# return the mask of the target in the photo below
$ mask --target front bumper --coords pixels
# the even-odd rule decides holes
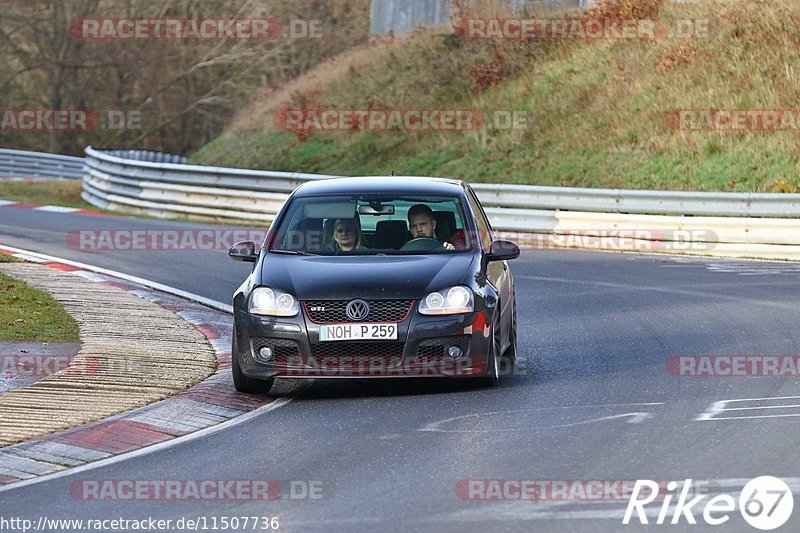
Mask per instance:
[[[460,377],[476,377],[486,375],[488,367],[489,339],[491,313],[484,311],[440,317],[419,315],[414,302],[411,313],[398,325],[398,341],[351,341],[319,342],[320,325],[311,321],[304,311],[292,318],[277,318],[252,315],[240,310],[235,313],[235,318],[238,352],[231,355],[238,358],[241,370],[248,378],[267,379],[276,377],[297,378],[329,378]],[[267,362],[257,355],[260,346],[268,346],[273,349],[273,358]],[[463,352],[460,357],[448,356],[448,347],[456,345]]]

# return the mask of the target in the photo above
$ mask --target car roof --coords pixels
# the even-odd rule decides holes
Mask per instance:
[[[322,179],[307,182],[296,190],[295,195],[302,196],[332,194],[360,194],[369,193],[414,194],[420,193],[436,195],[460,196],[464,192],[465,185],[463,181],[455,179],[424,177],[382,176],[375,176],[371,177],[354,177]]]

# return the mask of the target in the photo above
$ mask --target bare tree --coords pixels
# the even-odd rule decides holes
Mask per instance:
[[[367,39],[369,0],[298,0],[293,3],[268,0],[10,0],[0,14],[0,90],[4,109],[95,109],[100,119],[100,128],[91,131],[14,133],[0,128],[0,145],[77,154],[88,144],[99,146],[133,146],[187,153],[216,137],[255,90],[265,84],[277,87],[329,57]],[[288,31],[292,20],[319,21],[323,38],[288,38],[282,33],[274,39],[201,39],[89,40],[76,32],[82,19],[247,19],[276,17]],[[109,112],[140,113],[140,128],[110,127]]]

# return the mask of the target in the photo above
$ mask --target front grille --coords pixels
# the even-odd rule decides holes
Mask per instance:
[[[306,312],[311,321],[317,323],[347,323],[356,322],[348,318],[346,314],[346,308],[350,300],[317,300],[317,301],[304,301]],[[400,322],[407,316],[414,300],[368,300],[370,312],[366,318],[357,322],[362,323],[395,322]]]
[[[417,356],[426,358],[433,357],[443,357],[447,355],[447,349],[451,346],[458,346],[461,350],[463,355],[468,355],[469,340],[470,336],[466,335],[454,336],[431,339],[420,342],[417,349]]]
[[[258,355],[259,351],[262,347],[268,347],[272,349],[274,355],[273,360],[277,362],[286,360],[291,357],[296,357],[300,355],[300,351],[298,343],[292,340],[285,339],[265,338],[257,337],[252,339],[252,353],[255,360],[262,361],[262,358]]]
[[[325,357],[384,357],[388,358],[395,357],[402,357],[404,349],[404,342],[327,342],[318,344],[311,345],[312,356],[316,358]]]

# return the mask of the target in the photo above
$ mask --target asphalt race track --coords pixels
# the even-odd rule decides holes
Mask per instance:
[[[706,530],[701,526],[622,526],[621,517],[628,500],[592,502],[563,501],[464,501],[456,488],[462,480],[685,480],[702,480],[722,493],[760,475],[774,475],[792,484],[800,477],[797,454],[800,388],[797,377],[692,377],[671,375],[666,364],[673,355],[799,355],[800,267],[789,264],[571,251],[526,252],[512,264],[518,297],[520,364],[515,376],[506,377],[498,388],[486,390],[435,381],[317,381],[284,406],[229,429],[116,464],[0,493],[4,516],[63,518],[157,518],[255,516],[279,517],[282,531],[569,531]],[[41,212],[0,207],[0,244],[32,250],[142,277],[226,303],[247,274],[249,265],[229,261],[225,252],[128,251],[87,253],[67,246],[66,233],[80,229],[151,229],[200,228],[193,224]],[[69,494],[70,483],[78,479],[228,479],[269,479],[319,483],[322,499],[281,499],[274,501],[78,501]],[[737,513],[719,531],[754,531]],[[782,530],[800,530],[799,511]],[[735,410],[709,412],[713,403],[734,400],[721,407]]]

